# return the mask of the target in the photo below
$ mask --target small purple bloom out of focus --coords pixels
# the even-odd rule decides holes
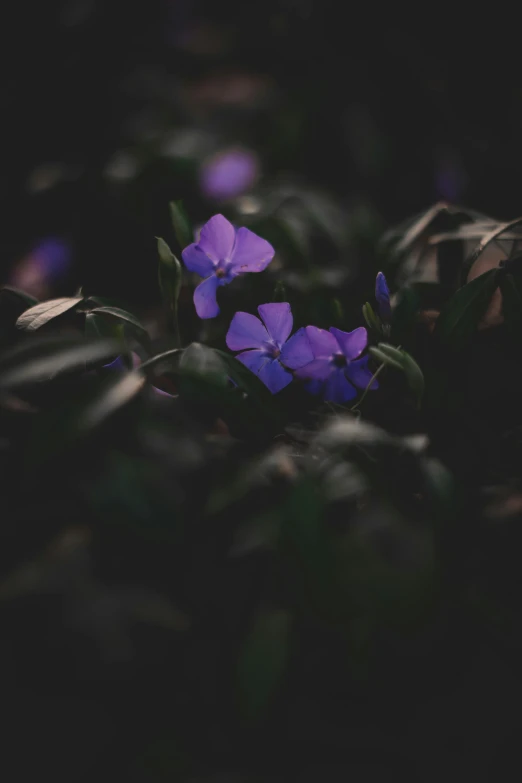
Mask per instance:
[[[219,312],[216,296],[218,287],[229,283],[236,277],[247,272],[261,272],[268,266],[275,252],[272,246],[265,240],[244,227],[237,229],[221,214],[212,217],[201,229],[199,242],[191,244],[182,251],[182,258],[188,270],[205,278],[197,287],[194,293],[194,303],[198,316],[203,319],[214,318]]]
[[[262,320],[246,312],[237,312],[232,319],[226,338],[227,346],[234,351],[243,351],[235,357],[260,378],[273,395],[291,383],[293,377],[291,371],[308,364],[314,357],[304,329],[299,330],[289,338],[293,325],[293,318],[289,303],[268,303],[257,307]]]
[[[71,249],[66,241],[57,237],[49,237],[38,242],[25,257],[21,259],[15,267],[10,277],[10,282],[15,286],[38,297],[46,297],[51,291],[52,285],[61,279],[69,270],[71,263]]]
[[[216,200],[225,200],[234,198],[250,190],[257,180],[259,173],[259,165],[257,157],[253,152],[246,149],[236,148],[222,151],[204,161],[200,170],[200,187],[206,197]]]
[[[365,327],[360,327],[351,332],[347,333],[333,327],[326,331],[313,326],[307,326],[306,332],[314,358],[312,362],[296,371],[295,376],[309,381],[306,387],[311,394],[321,394],[326,401],[341,404],[354,398],[357,394],[357,389],[366,389],[372,378],[372,374],[368,367],[368,357],[358,358],[367,345],[367,333]],[[375,380],[369,388],[374,389],[379,385]]]
[[[376,277],[375,292],[375,296],[379,306],[379,314],[383,323],[390,323],[392,315],[390,301],[390,294],[386,279],[383,273],[379,272]]]

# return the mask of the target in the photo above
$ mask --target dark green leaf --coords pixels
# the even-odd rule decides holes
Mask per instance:
[[[374,311],[370,303],[367,302],[363,305],[362,310],[363,316],[369,328],[377,332],[380,332],[381,326],[380,320]]]
[[[242,715],[249,720],[254,720],[261,715],[273,699],[285,670],[289,655],[291,628],[291,618],[285,610],[262,610],[256,617],[253,628],[244,643],[240,655],[237,674],[239,705]]]
[[[376,361],[377,361],[388,366],[394,367],[396,369],[402,370],[402,365],[401,361],[390,355],[386,353],[379,348],[373,346],[369,348],[369,351]]]
[[[176,239],[181,249],[184,249],[194,241],[194,234],[187,214],[181,200],[180,200],[169,203],[172,222]]]
[[[183,272],[181,264],[163,239],[157,238],[160,261],[158,267],[158,281],[163,301],[168,317],[169,325],[177,336],[179,345],[178,305],[178,301],[183,279]]]
[[[228,376],[226,366],[222,359],[215,350],[199,343],[191,343],[183,352],[179,362],[179,371],[186,376],[190,376],[194,378],[201,377],[215,385],[225,387],[228,382]]]
[[[480,320],[486,312],[492,296],[499,284],[499,269],[492,269],[479,276],[459,289],[451,298],[437,319],[433,335],[449,350],[457,352],[465,347],[475,331]]]
[[[122,324],[129,328],[134,335],[137,341],[141,343],[146,350],[150,351],[150,338],[146,329],[136,317],[131,313],[122,309],[114,307],[99,307],[92,310],[91,313],[103,318],[116,319]]]
[[[112,307],[100,307],[92,310],[91,313],[110,318],[115,318],[128,324],[137,332],[147,335],[147,332],[145,328],[133,314],[123,309]]]
[[[50,321],[68,311],[76,307],[83,301],[83,297],[66,297],[45,301],[37,304],[25,311],[17,320],[16,325],[18,328],[26,331],[35,331]]]

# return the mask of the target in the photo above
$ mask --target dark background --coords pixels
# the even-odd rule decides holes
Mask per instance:
[[[345,206],[363,203],[383,227],[442,198],[465,203],[501,219],[520,213],[522,83],[517,43],[507,20],[457,19],[440,6],[404,19],[383,16],[380,9],[309,0],[270,0],[261,4],[188,0],[135,3],[72,0],[60,2],[8,4],[2,13],[2,175],[0,183],[2,269],[5,273],[41,236],[58,235],[72,243],[75,282],[130,299],[154,298],[154,234],[166,232],[168,199],[184,197],[196,218],[204,219],[213,211],[199,196],[194,178],[194,161],[162,154],[165,133],[204,131],[216,144],[245,142],[260,154],[263,183],[290,171],[308,186],[324,188]],[[106,170],[117,153],[138,148],[149,162],[121,187],[112,185]],[[242,77],[247,87],[236,87]]]

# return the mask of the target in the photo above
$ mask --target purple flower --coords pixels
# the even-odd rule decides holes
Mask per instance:
[[[300,329],[288,340],[293,324],[293,318],[289,303],[269,303],[257,307],[263,323],[255,316],[245,312],[237,312],[232,319],[226,338],[227,346],[234,351],[243,351],[235,357],[257,375],[274,395],[292,382],[292,373],[288,370],[294,370],[308,364],[314,357],[304,328]]]
[[[367,345],[367,333],[365,327],[360,327],[348,333],[332,327],[329,331],[308,325],[306,332],[314,357],[311,363],[297,370],[296,377],[309,380],[307,390],[314,394],[323,394],[323,399],[336,403],[343,403],[356,397],[357,389],[365,389],[371,381],[372,374],[368,368],[368,357],[358,358]],[[370,388],[378,388],[375,380]]]
[[[221,152],[205,161],[202,165],[200,172],[200,183],[202,191],[207,197],[219,200],[235,198],[251,188],[258,177],[258,162],[254,153],[245,149],[229,149]]]
[[[198,316],[203,319],[213,318],[220,312],[216,299],[217,288],[230,282],[236,277],[246,272],[261,272],[267,267],[274,255],[274,249],[268,242],[244,227],[236,230],[226,218],[219,214],[212,217],[201,229],[199,242],[191,244],[183,250],[182,257],[187,269],[205,278],[194,291],[194,303]]]
[[[58,237],[47,237],[35,244],[29,253],[18,262],[10,277],[12,284],[40,298],[48,297],[54,284],[60,281],[67,273],[71,264],[71,249],[66,241]]]
[[[386,279],[383,273],[379,272],[376,277],[375,296],[379,306],[379,312],[381,319],[384,323],[389,323],[391,320],[390,294]]]

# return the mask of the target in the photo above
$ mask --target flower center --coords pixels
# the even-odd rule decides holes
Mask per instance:
[[[275,342],[270,341],[264,343],[264,349],[269,356],[274,359],[278,358],[280,356],[281,350]]]
[[[215,273],[217,278],[221,278],[225,277],[226,273],[225,269],[221,267],[218,267]]]
[[[333,358],[333,365],[340,368],[346,366],[347,363],[346,358],[342,353],[336,353]]]

